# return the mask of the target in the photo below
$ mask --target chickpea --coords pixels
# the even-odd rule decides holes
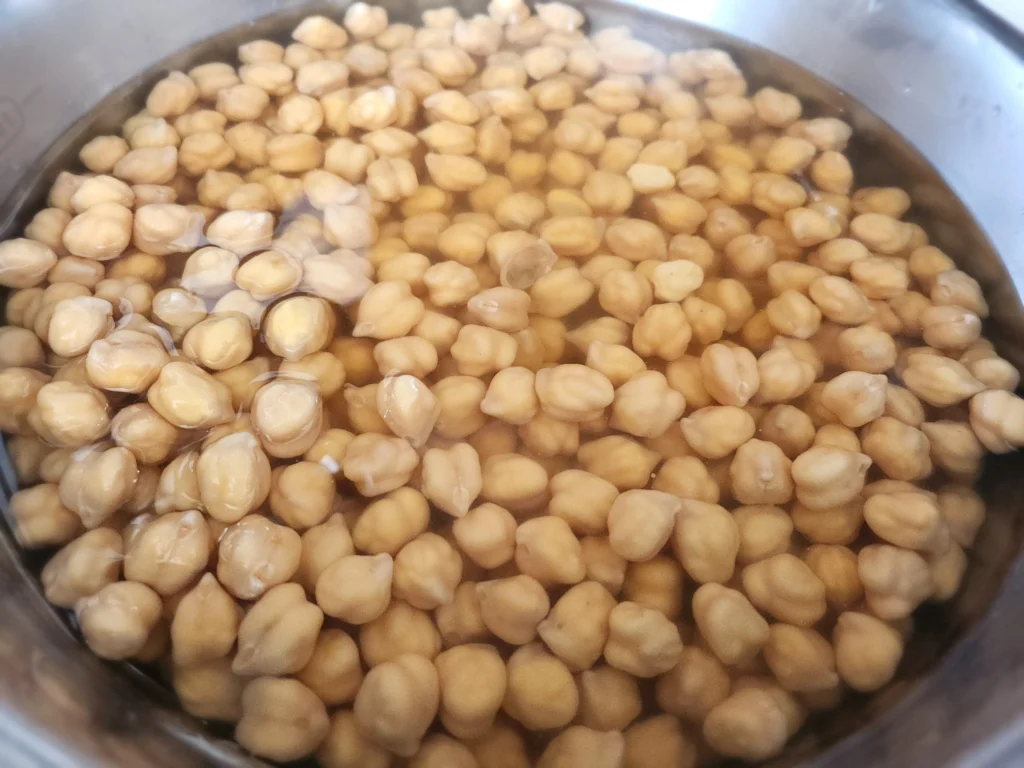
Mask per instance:
[[[377,434],[363,434],[357,436],[350,444],[342,466],[345,477],[355,483],[360,493],[365,496],[374,496],[381,495],[404,485],[411,476],[419,461],[414,449],[404,440]]]
[[[216,576],[221,583],[234,597],[245,600],[253,600],[264,594],[269,588],[288,581],[298,569],[302,547],[301,539],[295,531],[276,524],[258,515],[248,515],[226,529],[219,539]]]
[[[398,599],[393,599],[381,616],[360,628],[360,647],[363,658],[370,667],[392,661],[406,653],[413,653],[432,660],[441,650],[441,638],[429,614]]]
[[[604,651],[605,658],[610,665],[639,677],[653,677],[668,671],[677,663],[682,651],[682,645],[677,628],[659,611],[628,602],[623,602],[616,606],[609,615],[609,636]]]
[[[138,467],[134,457],[127,449],[100,444],[77,452],[71,458],[60,480],[59,488],[61,501],[69,509],[77,513],[87,528],[94,528],[103,523],[130,500],[138,477]]]
[[[812,446],[793,461],[792,474],[796,489],[796,495],[801,503],[813,509],[823,509],[840,506],[856,498],[863,487],[864,477],[872,461],[868,456],[832,446]]]
[[[939,554],[949,547],[949,533],[936,501],[921,493],[895,493],[874,494],[865,502],[864,511],[865,521],[880,538],[896,545]]]
[[[316,760],[326,768],[388,768],[392,762],[390,753],[365,738],[358,730],[354,713],[349,709],[342,709],[334,712],[330,720],[330,730],[316,753]]]
[[[580,724],[596,730],[607,731],[623,730],[640,715],[642,708],[640,692],[636,679],[631,675],[608,665],[598,665],[581,673],[577,679],[579,694],[579,712],[577,718]]]
[[[894,675],[903,653],[904,642],[899,632],[883,621],[868,614],[848,611],[838,617],[834,634],[836,664],[838,671],[844,682],[856,690],[866,692],[877,690],[889,682]]]
[[[553,516],[543,516],[530,519],[520,524],[516,531],[515,563],[521,572],[532,576],[544,583],[574,584],[584,579],[585,567],[579,542],[566,522],[561,518]]]
[[[186,512],[174,512],[163,515],[146,525],[127,546],[124,565],[126,579],[146,584],[165,597],[176,594],[186,587],[206,566],[212,543],[209,527],[200,512],[194,510]]]
[[[753,437],[756,427],[753,418],[741,408],[734,406],[709,406],[695,412],[681,421],[682,432],[687,442],[698,454],[708,459],[716,459],[725,457]]]
[[[51,604],[64,608],[73,608],[78,601],[95,594],[105,587],[118,581],[123,553],[122,537],[115,531],[104,527],[88,531],[65,546],[52,557],[43,569],[41,578],[46,598]]]
[[[507,661],[507,683],[503,709],[511,717],[530,730],[545,730],[562,727],[568,724],[576,714],[579,704],[579,698],[575,683],[569,670],[562,662],[547,652],[538,642],[519,647]]]
[[[404,654],[392,661],[377,665],[369,671],[356,697],[354,711],[359,730],[375,743],[402,757],[409,757],[417,751],[422,738],[438,710],[440,696],[438,674],[430,661],[412,654]]]
[[[349,554],[337,559],[322,571],[316,583],[316,597],[318,605],[329,615],[352,624],[366,624],[381,616],[391,600],[393,567],[393,561],[390,555],[357,556]]]
[[[447,439],[457,440],[466,438],[475,432],[485,424],[486,418],[480,408],[486,392],[486,385],[475,377],[458,375],[443,378],[431,388],[441,406],[441,412],[435,427],[437,434]]]
[[[351,536],[344,518],[339,514],[335,513],[322,523],[306,530],[302,536],[302,551],[299,561],[299,566],[294,579],[311,594],[315,591],[316,581],[330,565],[340,558],[354,553]]]
[[[571,588],[558,600],[547,617],[537,625],[537,632],[545,643],[570,669],[580,671],[590,669],[601,656],[607,640],[609,616],[616,604],[614,598],[603,585],[593,581],[585,581]]]
[[[271,760],[285,762],[311,755],[326,737],[330,727],[326,707],[314,692],[296,680],[283,678],[259,677],[246,684],[242,697],[242,716],[236,727],[235,738],[245,748],[257,755]]]
[[[396,596],[418,608],[429,610],[452,601],[454,590],[461,578],[462,570],[462,559],[446,540],[432,533],[422,533],[404,546],[395,557],[394,572],[394,591]]]
[[[352,531],[352,538],[359,550],[373,554],[385,553],[394,556],[407,543],[426,530],[429,522],[429,506],[423,495],[408,487],[396,489],[369,505],[359,517]]]
[[[509,512],[496,504],[486,503],[471,510],[465,515],[457,520],[453,526],[453,532],[458,545],[475,563],[485,568],[496,568],[511,560],[514,555],[516,522]]]
[[[740,574],[744,589],[753,604],[784,622],[807,627],[812,626],[825,613],[826,607],[824,584],[804,562],[786,552],[746,566]]]
[[[442,723],[449,732],[462,739],[474,738],[486,732],[492,725],[505,697],[506,676],[504,662],[492,646],[478,644],[470,644],[457,646],[438,655],[434,661],[440,685],[440,715]]]
[[[220,658],[212,661],[187,667],[175,665],[172,670],[172,684],[175,692],[184,709],[194,716],[216,721],[235,722],[241,717],[241,699],[244,682],[231,671],[231,662],[229,658]]]
[[[609,768],[624,764],[626,749],[623,735],[617,731],[600,732],[580,725],[568,727],[550,742],[537,763],[538,768],[555,768],[559,766],[593,766],[593,768]]]
[[[375,285],[365,294],[359,305],[357,322],[352,332],[354,336],[367,336],[380,339],[392,339],[408,335],[424,316],[423,302],[412,295],[408,284],[403,282],[383,282]]]
[[[511,424],[521,425],[530,422],[535,416],[539,405],[534,387],[534,373],[528,369],[520,367],[511,367],[500,370],[495,374],[487,388],[487,392],[480,404],[481,411],[489,416],[493,416]]]
[[[618,435],[611,435],[588,442],[580,447],[578,459],[583,469],[610,482],[620,490],[626,490],[645,487],[661,458],[660,455],[629,439]]]
[[[481,494],[483,498],[513,512],[535,508],[547,500],[548,474],[542,465],[526,457],[513,454],[500,454],[491,457],[484,462],[482,469],[483,486]]]
[[[274,587],[264,594],[251,608],[238,626],[238,650],[231,666],[237,674],[246,676],[290,674],[301,670],[311,660],[324,615],[320,608],[307,602],[302,586],[290,583]]]
[[[612,385],[601,373],[585,366],[577,365],[562,365],[554,368],[544,369],[537,373],[535,386],[539,402],[544,412],[555,418],[571,421],[584,421],[594,417],[613,401],[615,394]]]
[[[739,447],[730,466],[731,489],[734,497],[743,504],[775,504],[787,502],[792,498],[794,489],[790,474],[791,462],[780,447],[771,442],[751,439]]]
[[[930,571],[926,560],[915,552],[886,544],[872,544],[858,552],[858,573],[863,584],[866,602],[872,613],[884,619],[901,619],[910,615],[922,601],[929,597],[933,589]]]
[[[675,524],[676,516],[681,506],[679,500],[670,494],[658,491],[642,490],[629,490],[618,496],[609,509],[607,523],[610,544],[615,552],[627,560],[640,562],[652,559],[667,543]]]
[[[953,540],[963,547],[968,547],[973,543],[979,529],[985,518],[985,504],[981,497],[971,489],[954,485],[942,487],[937,495],[938,503]]]
[[[826,597],[830,607],[840,611],[848,609],[863,597],[863,589],[857,571],[857,555],[842,545],[814,544],[807,551],[804,557],[808,565],[825,585]]]
[[[171,645],[173,662],[179,667],[195,667],[225,658],[229,655],[236,642],[241,611],[232,598],[220,585],[213,574],[207,573],[199,581],[197,585],[187,592],[177,605],[171,625]]]
[[[709,712],[702,729],[704,737],[713,750],[720,754],[753,762],[769,759],[780,752],[789,736],[789,725],[786,713],[775,696],[770,691],[757,688],[749,688],[736,691]]]
[[[84,384],[78,384],[68,381],[56,381],[42,384],[35,392],[35,407],[29,416],[35,415],[47,441],[70,447],[82,447],[99,439],[106,433],[109,426],[109,407],[101,392]]]
[[[586,304],[594,293],[594,286],[577,268],[569,267],[552,271],[537,278],[530,290],[532,312],[551,318],[562,318]]]
[[[86,296],[79,296],[58,301],[52,313],[58,318],[56,326],[51,318],[50,325],[54,325],[53,340],[50,344],[51,350],[55,344],[75,351],[75,356],[86,351],[96,336],[104,334],[113,324],[110,314],[109,302]],[[39,337],[31,330],[14,326],[0,327],[0,370],[11,368],[26,369],[41,369],[45,363],[45,351]]]
[[[94,594],[80,600],[75,606],[76,619],[89,648],[100,657],[114,660],[130,658],[140,652],[160,618],[161,610],[161,601],[157,593],[145,585],[129,581],[110,583]]]
[[[930,443],[925,433],[894,418],[883,416],[870,424],[864,431],[862,438],[863,450],[890,478],[910,481],[921,480],[932,473],[932,462],[929,455]]]

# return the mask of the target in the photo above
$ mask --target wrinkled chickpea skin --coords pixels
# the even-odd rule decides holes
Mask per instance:
[[[663,54],[620,27],[587,34],[584,13],[565,4],[496,0],[470,19],[451,7],[427,11],[418,30],[365,3],[301,21],[287,46],[264,39],[240,45],[237,67],[216,62],[164,75],[118,135],[94,137],[79,153],[87,174],[62,173],[22,236],[0,244],[0,284],[11,289],[0,346],[0,420],[22,488],[10,501],[14,533],[25,548],[60,548],[41,574],[47,599],[77,613],[87,645],[104,658],[170,662],[168,675],[187,712],[237,725],[236,740],[258,757],[287,762],[314,754],[327,768],[529,765],[522,729],[549,732],[534,754],[539,766],[692,766],[705,759],[763,760],[778,754],[809,710],[834,706],[845,688],[873,692],[891,681],[908,638],[899,627],[924,600],[947,601],[958,589],[986,508],[969,484],[981,475],[985,454],[1024,446],[1019,374],[980,334],[990,310],[980,287],[912,223],[914,199],[898,187],[862,188],[845,150],[853,129],[835,118],[804,119],[799,98],[769,86],[753,93],[728,53],[709,49]],[[678,719],[703,732],[700,753]]]

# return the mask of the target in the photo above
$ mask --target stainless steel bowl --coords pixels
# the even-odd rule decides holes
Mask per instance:
[[[973,3],[937,0],[596,0],[583,3],[594,26],[621,24],[667,50],[708,45],[730,48],[753,79],[791,89],[824,114],[839,114],[858,129],[854,152],[860,183],[898,183],[911,191],[917,217],[939,244],[984,285],[993,307],[992,333],[1007,358],[1024,365],[1024,181],[1024,48],[1014,32]],[[8,0],[0,5],[0,201],[0,239],[14,235],[37,205],[58,169],[73,165],[76,151],[91,134],[115,127],[139,106],[140,97],[164,70],[232,56],[235,44],[255,36],[285,36],[298,17],[315,10],[338,14],[348,1],[328,4],[288,0],[103,0],[69,3],[58,0]],[[919,611],[917,632],[895,684],[875,697],[852,697],[842,710],[811,722],[775,763],[837,766],[1018,765],[1024,706],[1024,646],[1016,640],[1024,621],[1024,570],[1019,557],[1024,529],[1018,509],[1024,492],[1024,458],[1009,456],[991,460],[983,484],[990,512],[963,589],[951,605]],[[44,603],[31,571],[40,564],[18,554],[6,528],[0,524],[0,766],[130,766],[259,765],[218,733],[180,714],[168,692],[135,669],[101,662],[82,647],[65,621]],[[393,19],[413,21],[423,9],[446,4],[435,0],[383,0]],[[1,502],[15,490],[14,474],[5,457],[0,457]],[[455,2],[465,14],[481,10],[485,0]]]

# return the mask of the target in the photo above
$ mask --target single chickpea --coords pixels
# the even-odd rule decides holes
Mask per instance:
[[[730,665],[741,665],[755,657],[769,638],[769,626],[746,597],[740,592],[713,583],[702,585],[693,595],[693,612],[698,628],[714,654],[724,663]]]
[[[121,535],[109,528],[101,527],[85,533],[65,546],[52,557],[43,569],[41,576],[45,596],[50,603],[59,607],[70,609],[80,600],[95,594],[108,585],[118,581],[123,555],[123,545]]]
[[[710,711],[702,729],[704,737],[714,751],[725,756],[738,758],[752,762],[769,759],[781,751],[790,734],[790,725],[785,709],[772,691],[758,688],[748,688],[736,691]]]
[[[54,353],[67,357],[74,357],[86,353],[94,341],[107,335],[114,328],[113,309],[107,300],[84,296],[60,300],[56,305],[50,320],[47,340]],[[29,360],[10,359],[9,365],[21,365],[25,367],[32,367]],[[0,349],[9,338],[6,334],[0,338]],[[18,333],[19,329],[9,332]]]
[[[48,442],[68,447],[81,447],[97,441],[107,433],[109,426],[109,405],[101,392],[87,385],[66,381],[52,381],[39,387],[35,396],[35,406],[33,410]]]
[[[636,323],[653,301],[653,292],[650,282],[642,275],[631,270],[615,269],[608,272],[602,277],[598,296],[601,307],[611,315],[631,324]]]
[[[571,673],[564,663],[549,653],[538,642],[519,647],[507,661],[507,682],[505,699],[503,705],[504,712],[530,730],[545,730],[562,727],[568,724],[576,714],[579,703],[579,696]]]
[[[440,685],[440,720],[448,731],[459,738],[468,739],[476,738],[490,729],[505,697],[506,675],[504,662],[492,646],[480,644],[469,644],[457,646],[438,655],[434,661]]]
[[[316,582],[316,602],[327,615],[352,624],[365,624],[376,619],[384,613],[392,598],[392,581],[394,565],[391,555],[385,554],[363,556],[348,554],[338,558],[321,572]]]
[[[360,664],[358,647],[352,637],[343,630],[327,628],[320,632],[309,661],[296,675],[297,679],[311,690],[328,706],[335,706],[352,702],[363,680],[363,674]]]
[[[221,584],[236,598],[244,600],[257,599],[270,588],[288,581],[298,570],[302,548],[301,540],[298,533],[258,515],[248,515],[226,529],[219,539],[216,575]]]
[[[234,416],[229,389],[197,366],[182,362],[170,362],[163,366],[147,394],[149,403],[162,417],[175,426],[185,428],[207,428],[230,421]]]
[[[404,654],[394,660],[376,666],[369,671],[356,697],[354,711],[359,730],[375,743],[403,757],[410,757],[417,751],[422,738],[438,710],[440,695],[438,676],[433,664],[428,660],[412,654]]]
[[[844,682],[856,690],[866,692],[878,690],[891,680],[903,655],[904,642],[899,632],[885,622],[866,613],[847,611],[838,616],[833,636],[837,669]]]
[[[607,519],[609,541],[614,551],[627,560],[640,562],[652,559],[667,543],[675,525],[676,517],[682,506],[679,499],[670,494],[652,490],[629,490],[618,496],[610,507]]]
[[[349,709],[340,709],[333,713],[330,720],[330,730],[316,753],[316,760],[326,768],[388,768],[391,763],[391,756],[389,752],[370,741],[359,732],[354,713]]]
[[[469,510],[482,488],[482,482],[479,456],[469,443],[459,443],[447,449],[439,448],[431,448],[423,455],[421,471],[424,495],[441,509],[456,518],[463,517]]]
[[[15,538],[19,544],[28,549],[37,549],[65,544],[77,538],[83,531],[82,520],[77,513],[68,508],[61,502],[58,488],[55,483],[44,483],[20,490],[10,498],[10,514]]]
[[[88,170],[98,174],[110,173],[118,161],[128,153],[130,148],[127,141],[118,136],[97,136],[84,145],[79,153],[79,158]]]
[[[566,316],[587,303],[596,290],[594,284],[584,277],[578,269],[571,267],[552,271],[538,278],[533,284],[530,290],[531,302],[531,311],[546,317],[559,318]]]
[[[221,586],[213,574],[207,573],[201,578],[196,586],[186,592],[176,607],[170,629],[172,658],[177,667],[196,667],[228,657],[237,639],[241,611],[233,599]]]
[[[732,576],[740,543],[739,527],[726,510],[718,505],[691,499],[683,499],[677,515],[672,541],[676,555],[690,576],[700,583],[728,581]]]
[[[616,605],[609,615],[609,636],[604,651],[605,658],[610,665],[639,677],[654,677],[667,671],[676,665],[683,649],[678,630],[661,612],[633,603],[626,602]]]
[[[746,566],[740,574],[744,589],[753,604],[782,621],[806,627],[812,626],[825,613],[826,607],[824,584],[804,562],[786,552]]]
[[[740,543],[738,562],[746,564],[759,561],[789,551],[794,525],[788,514],[778,507],[770,505],[741,506],[732,512],[739,529]]]
[[[535,387],[540,406],[549,416],[569,421],[585,421],[595,417],[614,400],[614,390],[610,382],[599,371],[580,365],[562,365],[552,368],[546,368],[536,374]]]
[[[550,485],[552,496],[549,506],[550,513],[565,520],[576,533],[582,535],[596,535],[604,533],[607,529],[608,514],[618,494],[617,488],[610,482],[596,475],[580,470],[567,470],[552,477]]]
[[[161,601],[158,595],[147,586],[135,582],[125,581],[107,585],[94,594],[80,600],[75,607],[77,621],[89,648],[100,657],[115,660],[129,658],[140,652],[160,619]]]
[[[669,457],[658,471],[652,484],[652,489],[669,493],[683,499],[694,499],[710,503],[717,503],[721,492],[717,482],[710,474],[704,461],[688,453]],[[680,432],[675,431],[686,451],[691,450]],[[666,449],[663,443],[657,448],[664,453]]]
[[[197,717],[217,721],[236,723],[241,717],[241,697],[245,682],[231,671],[231,658],[223,657],[205,663],[187,667],[176,665],[171,670],[173,688],[185,711]]]
[[[923,479],[932,473],[932,462],[930,456],[930,441],[924,432],[894,418],[883,416],[870,424],[862,434],[863,451],[891,478],[899,480],[915,481]]]
[[[575,584],[583,580],[586,571],[579,542],[568,525],[563,519],[553,516],[543,516],[528,520],[520,524],[516,531],[515,562],[520,571],[535,578],[544,583]]]
[[[577,684],[579,691],[579,712],[577,718],[581,725],[601,731],[615,731],[624,729],[639,716],[642,710],[642,705],[639,688],[636,679],[631,675],[608,665],[598,665],[581,673],[577,679]]]
[[[381,339],[392,339],[408,335],[424,316],[423,302],[412,295],[408,284],[403,282],[383,282],[375,285],[364,295],[359,307],[356,324],[352,333],[358,337],[365,336]]]
[[[312,754],[326,737],[330,728],[326,707],[314,692],[296,680],[283,678],[259,677],[246,684],[242,697],[242,716],[235,729],[235,739],[245,748],[257,755],[276,761],[292,761]]]
[[[538,768],[555,768],[559,766],[591,766],[595,768],[611,768],[618,765],[625,765],[626,748],[623,735],[617,731],[602,732],[578,725],[568,727],[550,742],[537,763]]]
[[[407,543],[426,530],[429,522],[429,506],[424,496],[410,487],[396,489],[368,506],[359,517],[352,531],[352,538],[359,550],[373,554],[386,553],[393,556]]]
[[[857,554],[843,545],[813,544],[804,555],[805,562],[825,585],[827,602],[833,610],[842,611],[854,605],[863,598],[863,588],[857,570]]]
[[[432,389],[440,405],[441,412],[435,427],[437,434],[445,438],[455,440],[463,439],[474,433],[486,423],[486,417],[479,408],[486,394],[486,385],[476,377],[459,375],[446,377],[437,382]]]
[[[753,437],[757,426],[749,413],[736,406],[710,406],[699,410],[682,420],[681,425],[683,435],[690,446],[699,454],[707,459],[717,459],[725,457]]]
[[[131,581],[143,583],[155,590],[159,595],[168,596],[181,592],[206,567],[211,547],[210,530],[202,513],[193,510],[186,512],[168,513],[157,518],[145,526],[127,546],[124,564],[125,578]]]
[[[828,382],[821,394],[821,404],[827,408],[846,426],[853,428],[861,427],[878,418],[884,413],[887,382],[886,376],[858,371],[847,371],[837,376]]]
[[[664,433],[674,421],[678,420],[682,414],[685,406],[685,400],[682,394],[670,388],[664,375],[655,371],[646,371],[635,376],[621,385],[616,392],[612,408],[611,426],[639,437],[657,437]]]
[[[589,442],[581,446],[577,457],[583,469],[610,482],[620,490],[626,490],[646,487],[654,470],[661,459],[660,455],[646,448],[639,443],[619,435],[610,435]]]
[[[579,671],[590,669],[601,656],[607,640],[609,615],[616,605],[614,597],[599,582],[587,581],[570,588],[556,603],[547,617],[537,626],[537,631],[544,643],[571,669]]]
[[[617,388],[622,386],[632,379],[640,376],[646,372],[646,366],[642,358],[626,346],[594,341],[589,345],[586,362],[587,366],[596,370],[603,375]]]
[[[481,412],[511,424],[521,425],[530,422],[536,415],[538,408],[538,401],[534,386],[534,372],[522,367],[510,367],[498,371],[491,380],[480,406]]]
[[[623,596],[631,602],[660,611],[671,620],[677,620],[681,613],[684,599],[682,586],[684,578],[682,567],[673,558],[666,556],[657,556],[648,561],[630,564],[623,587]]]
[[[429,613],[413,607],[401,600],[393,599],[380,617],[368,623],[360,629],[360,649],[364,660],[370,668],[394,660],[403,654],[410,653],[432,660],[441,650],[441,637]]]
[[[865,600],[872,613],[883,619],[901,619],[910,615],[918,605],[930,596],[933,588],[928,562],[916,552],[886,544],[873,544],[862,549],[858,554],[858,574],[864,586]]]
[[[920,428],[928,440],[931,459],[935,465],[955,476],[970,478],[977,477],[985,452],[985,448],[977,437],[969,424],[952,421],[938,421],[927,423],[921,423]]]
[[[301,670],[311,659],[324,616],[320,608],[306,601],[304,590],[299,584],[290,583],[272,587],[250,609],[238,626],[238,650],[231,665],[236,674],[247,676],[292,674]]]
[[[486,326],[472,325],[464,325],[460,330],[456,341],[451,348],[452,357],[456,362],[460,373],[472,376],[482,376],[511,366],[515,358],[517,346],[516,339],[510,335]]]
[[[642,768],[652,768],[656,766],[671,765],[692,768],[697,765],[697,747],[685,733],[679,719],[667,714],[661,714],[633,724],[624,734],[626,749],[626,765]]]
[[[394,574],[394,595],[418,608],[429,610],[452,601],[454,590],[461,578],[462,562],[458,554],[444,538],[430,533],[423,533],[404,546],[395,557]]]

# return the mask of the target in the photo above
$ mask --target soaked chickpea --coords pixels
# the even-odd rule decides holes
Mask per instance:
[[[805,119],[800,98],[770,86],[753,91],[727,52],[710,49],[663,54],[622,26],[586,33],[584,13],[566,4],[495,0],[476,16],[448,7],[424,11],[422,28],[389,22],[386,10],[355,2],[343,14],[303,18],[289,42],[243,41],[236,66],[216,62],[164,75],[118,135],[93,137],[79,153],[88,174],[61,173],[22,237],[0,243],[0,283],[12,289],[0,338],[0,419],[21,489],[10,499],[12,530],[25,548],[62,547],[42,571],[46,598],[77,613],[87,644],[104,658],[161,662],[186,711],[237,725],[236,740],[257,757],[286,762],[314,756],[327,768],[479,766],[689,767],[724,758],[758,762],[777,755],[811,710],[835,706],[846,688],[874,692],[893,679],[917,605],[954,596],[987,511],[973,489],[987,454],[1024,446],[1020,374],[981,334],[990,309],[980,286],[905,217],[912,198],[898,187],[862,187],[846,150],[853,128],[832,117]],[[528,748],[522,730],[548,734]]]
[[[219,538],[216,575],[221,584],[234,596],[243,600],[252,600],[259,597],[272,587],[287,582],[298,570],[302,546],[300,536],[291,529],[278,525],[259,515],[247,515],[233,525],[229,526]]]

